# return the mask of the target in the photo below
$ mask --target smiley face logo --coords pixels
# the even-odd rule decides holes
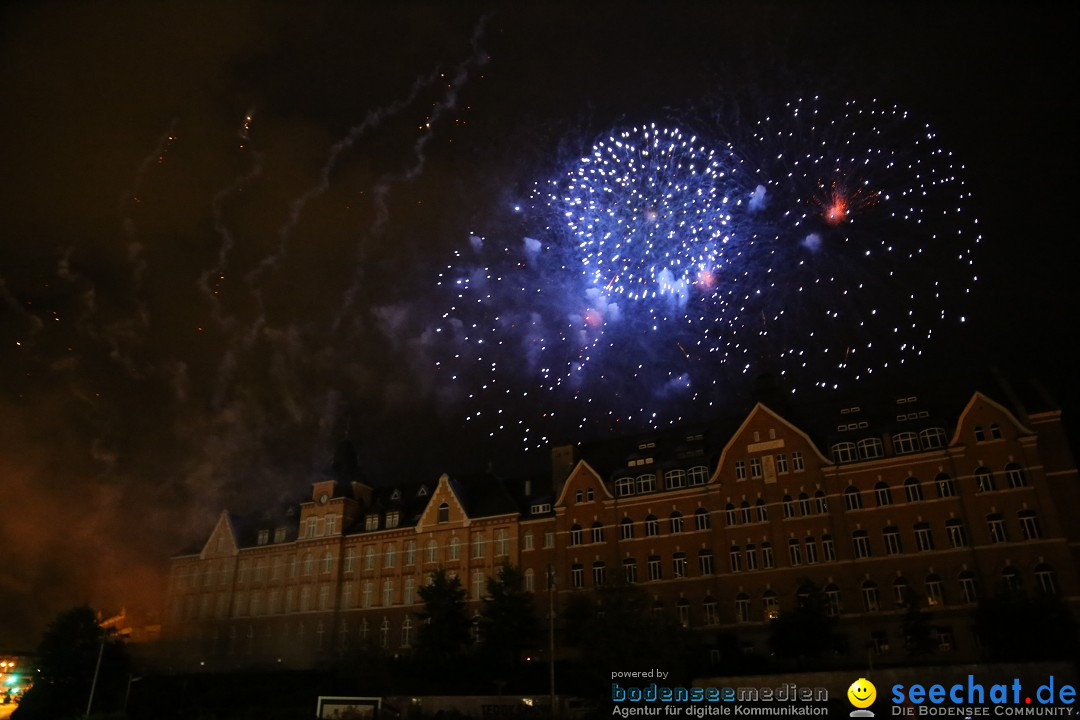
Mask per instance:
[[[850,703],[855,707],[863,710],[873,704],[876,698],[876,688],[871,682],[864,678],[859,678],[848,688],[847,695]]]

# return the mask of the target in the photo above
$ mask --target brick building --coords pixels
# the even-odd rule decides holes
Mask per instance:
[[[950,405],[945,395],[888,397],[872,404],[775,410],[760,403],[736,421],[552,449],[552,485],[535,481],[509,484],[486,475],[375,487],[336,478],[318,479],[306,501],[248,519],[223,513],[201,551],[172,559],[164,633],[178,663],[217,667],[275,663],[303,666],[365,642],[403,653],[416,638],[419,585],[439,566],[460,577],[476,612],[487,581],[505,561],[522,567],[528,588],[545,593],[549,570],[554,573],[557,604],[620,576],[643,586],[658,613],[669,613],[711,646],[719,636],[735,637],[745,652],[765,652],[769,620],[793,607],[808,582],[822,590],[852,653],[878,655],[883,663],[904,656],[899,628],[907,599],[917,595],[929,609],[942,661],[966,661],[979,656],[970,618],[979,600],[1003,583],[1078,601],[1077,532],[1066,513],[1080,501],[1077,471],[1057,410],[1042,400],[1021,399],[1006,386],[1008,406],[978,391]]]

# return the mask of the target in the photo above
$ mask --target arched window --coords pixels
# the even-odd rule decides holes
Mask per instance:
[[[633,521],[628,517],[624,517],[620,523],[620,538],[624,540],[632,539],[634,535],[633,528]]]
[[[793,498],[789,495],[784,495],[783,500],[784,518],[792,518],[796,516],[796,507]]]
[[[992,471],[986,467],[980,467],[975,470],[976,490],[978,493],[993,491],[995,487]]]
[[[821,490],[817,490],[815,493],[815,500],[818,514],[826,514],[828,510],[826,494]]]
[[[1004,589],[1011,592],[1018,592],[1022,584],[1022,579],[1019,570],[1012,566],[1006,566],[1002,571],[1001,576]]]
[[[449,521],[449,507],[448,503],[444,502],[438,507],[437,520],[438,523],[444,523]]]
[[[693,486],[697,486],[706,484],[708,477],[708,469],[704,466],[694,466],[689,469],[688,475],[689,485]]]
[[[656,490],[656,475],[649,473],[638,476],[637,481],[637,491],[639,494],[644,493],[650,493]]]
[[[837,617],[842,611],[841,592],[838,586],[834,584],[829,584],[824,589],[824,593],[826,601],[827,615],[831,617]]]
[[[727,526],[733,526],[737,524],[737,515],[735,505],[729,502],[725,506],[725,518]]]
[[[800,513],[804,516],[807,516],[811,514],[811,505],[809,497],[806,493],[800,493],[799,498]]]
[[[862,593],[864,604],[864,609],[868,612],[877,612],[880,608],[880,604],[877,584],[871,580],[867,580],[862,585]]]
[[[884,449],[883,444],[880,438],[873,437],[860,440],[858,446],[859,455],[864,459],[874,459],[884,457]]]
[[[633,495],[635,491],[635,479],[631,477],[623,477],[616,480],[615,486],[616,492],[616,496],[626,496]]]
[[[887,483],[882,481],[877,483],[875,486],[875,499],[878,506],[884,506],[891,505],[892,503],[891,491]]]
[[[920,432],[920,439],[923,449],[927,450],[944,448],[947,443],[947,435],[945,429],[940,427],[932,427],[924,430]]]
[[[973,429],[975,439],[977,442],[981,442],[985,440],[985,433],[981,425],[976,425]]]
[[[742,523],[747,524],[753,522],[752,510],[749,502],[744,500],[740,505],[741,519]]]
[[[581,545],[583,539],[581,526],[575,523],[570,530],[570,545],[573,546]]]
[[[857,510],[863,507],[861,494],[856,487],[852,485],[847,487],[844,492],[845,504],[847,510]]]
[[[1000,427],[996,423],[989,425],[991,439],[1001,439],[1002,436]]]
[[[893,449],[895,454],[908,454],[916,452],[920,449],[919,446],[918,436],[913,432],[899,432],[892,436]]]
[[[958,578],[961,590],[962,601],[966,604],[976,604],[978,601],[978,594],[975,573],[969,570],[965,570],[959,573]]]
[[[695,512],[695,529],[701,531],[710,529],[710,517],[708,511],[704,508],[698,508]],[[747,505],[746,513],[750,512]]]
[[[591,539],[593,543],[600,543],[604,542],[604,527],[602,522],[597,521],[593,523],[591,530]]]
[[[1058,595],[1058,585],[1055,571],[1051,565],[1045,563],[1041,563],[1035,567],[1034,572],[1040,592],[1049,595]]]
[[[857,449],[854,442],[836,442],[831,449],[834,462],[839,463],[848,463],[853,462],[858,459]]]
[[[673,511],[670,516],[670,532],[673,534],[683,532],[683,517],[681,513],[677,511]]]
[[[954,497],[956,493],[955,485],[953,480],[947,473],[941,473],[936,476],[935,481],[938,497],[943,498]]]
[[[913,477],[908,477],[904,482],[905,493],[908,502],[917,502],[923,499],[921,484],[917,478]]]
[[[735,614],[736,622],[743,623],[751,622],[751,601],[749,595],[745,593],[738,593],[735,598]]]
[[[772,590],[766,590],[762,596],[764,615],[766,619],[772,620],[779,617],[779,603],[776,593]]]
[[[756,509],[758,522],[768,522],[768,513],[767,506],[764,500],[759,498],[756,502]]]
[[[944,585],[941,577],[935,574],[929,574],[926,579],[925,584],[927,605],[934,607],[943,605],[945,601],[944,592]]]
[[[1004,467],[1010,488],[1018,488],[1027,486],[1027,478],[1025,469],[1017,463],[1010,463]]]
[[[659,534],[659,525],[657,517],[651,514],[645,518],[645,524],[646,536],[655,536]]]
[[[906,607],[910,599],[910,590],[909,585],[906,579],[902,577],[897,577],[893,582],[893,593],[894,601],[897,606]]]
[[[683,488],[686,484],[686,472],[680,468],[679,469],[666,471],[664,475],[666,487],[669,489],[674,489]]]

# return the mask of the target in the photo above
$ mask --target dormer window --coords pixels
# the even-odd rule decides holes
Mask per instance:
[[[258,530],[257,541],[257,545],[267,545],[269,538],[269,529]]]
[[[551,503],[538,503],[531,506],[531,514],[537,514],[546,513],[551,511]]]
[[[448,503],[444,502],[438,507],[437,518],[437,523],[444,523],[449,521],[449,507]]]
[[[373,530],[377,530],[379,525],[379,519],[378,515],[373,513],[365,516],[365,530],[371,531]]]
[[[391,500],[400,500],[401,498],[401,494],[400,490],[396,489],[392,492],[391,496]]]
[[[275,529],[274,538],[274,543],[280,543],[285,541],[286,533],[286,527],[279,527]]]
[[[427,497],[428,491],[425,485],[421,485],[417,493],[417,497]]]
[[[393,511],[386,514],[385,526],[387,529],[396,528],[399,524],[399,512]]]

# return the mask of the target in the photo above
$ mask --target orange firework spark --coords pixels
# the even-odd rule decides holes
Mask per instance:
[[[837,181],[833,181],[827,189],[820,180],[818,184],[819,191],[812,199],[813,204],[819,208],[821,217],[830,225],[838,225],[849,219],[853,212],[865,209],[877,204],[880,198],[880,193],[876,191],[868,191],[861,187],[851,191]]]

